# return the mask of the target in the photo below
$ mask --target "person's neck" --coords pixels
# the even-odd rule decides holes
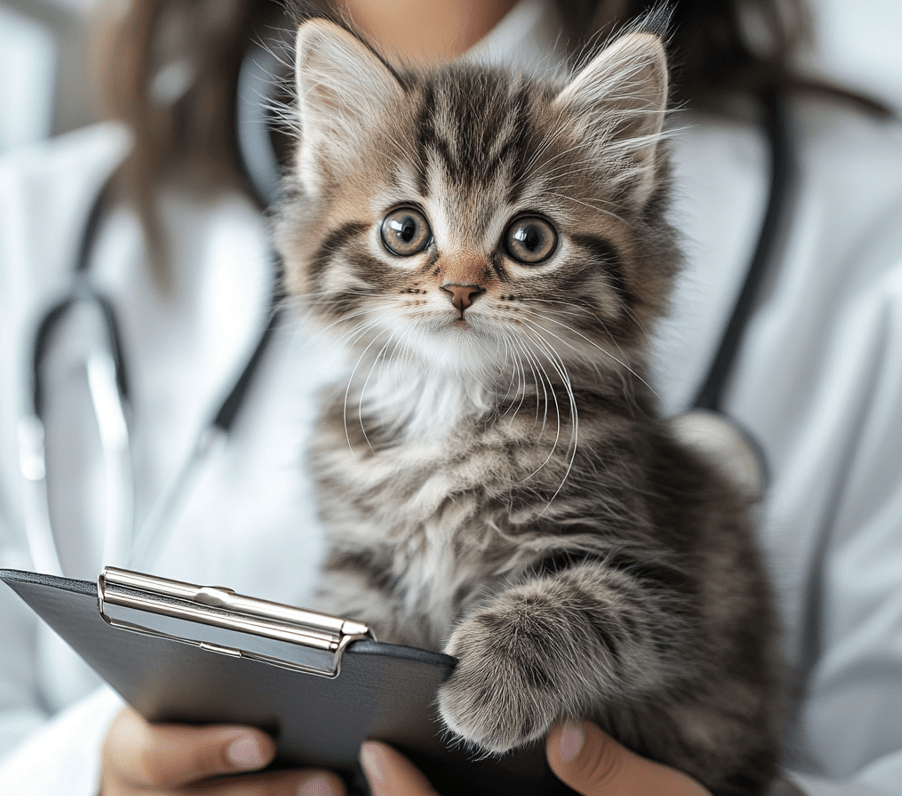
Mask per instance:
[[[517,0],[413,0],[336,0],[336,4],[348,13],[354,24],[368,37],[387,52],[410,62],[420,62],[453,59],[467,51],[487,34],[515,4]]]

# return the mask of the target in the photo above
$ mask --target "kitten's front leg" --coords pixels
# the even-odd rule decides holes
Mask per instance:
[[[497,754],[543,737],[557,719],[596,717],[603,706],[620,704],[639,693],[659,690],[682,666],[676,649],[683,647],[690,630],[681,626],[671,599],[652,593],[631,574],[587,562],[553,576],[536,577],[495,596],[490,602],[465,618],[454,630],[444,651],[458,658],[460,663],[438,694],[441,715],[448,727],[465,740]],[[663,667],[662,653],[670,665]]]

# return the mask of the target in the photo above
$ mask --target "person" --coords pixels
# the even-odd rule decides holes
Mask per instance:
[[[685,238],[686,263],[668,320],[656,330],[655,385],[666,412],[688,407],[717,345],[755,242],[766,192],[767,151],[748,98],[763,87],[786,89],[796,150],[790,224],[781,232],[779,265],[769,272],[732,368],[723,408],[754,436],[766,455],[772,479],[759,530],[784,621],[791,701],[784,748],[785,784],[811,796],[882,796],[897,793],[902,774],[902,388],[902,135],[895,123],[875,120],[832,92],[805,85],[792,69],[803,17],[795,2],[675,2],[673,41],[681,131],[673,141],[677,190],[674,218]],[[35,569],[25,536],[15,441],[35,318],[69,286],[78,243],[93,196],[115,171],[115,198],[99,229],[89,275],[119,311],[131,382],[136,526],[143,528],[167,486],[167,474],[180,471],[211,412],[242,368],[268,316],[271,270],[266,223],[238,163],[232,129],[236,74],[245,45],[271,34],[276,6],[263,0],[143,1],[116,4],[103,77],[118,98],[117,123],[108,123],[14,154],[0,167],[0,566]],[[281,325],[226,445],[192,479],[162,526],[136,536],[137,552],[104,553],[105,479],[85,362],[97,348],[97,320],[89,307],[77,307],[56,331],[45,365],[50,510],[63,570],[68,577],[93,579],[104,563],[120,563],[184,581],[227,584],[240,592],[303,606],[323,551],[310,487],[299,461],[318,385],[333,372],[292,322]],[[272,757],[272,740],[253,728],[149,726],[130,712],[6,589],[0,591],[0,792],[39,794],[213,793],[341,793],[341,783],[328,772],[255,773]],[[344,11],[375,41],[412,59],[458,56],[511,61],[527,68],[550,68],[647,8],[646,2],[519,0],[417,3],[343,0]],[[548,759],[559,777],[583,794],[705,793],[698,784],[624,750],[590,725],[563,725],[548,736]],[[383,745],[367,744],[361,756],[375,794],[429,794],[429,786],[405,760]],[[245,776],[199,785],[210,776],[238,772]],[[740,23],[754,13],[753,35]]]

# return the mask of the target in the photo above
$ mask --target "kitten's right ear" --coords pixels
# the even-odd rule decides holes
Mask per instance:
[[[403,96],[402,87],[393,73],[371,48],[340,26],[323,19],[313,19],[300,25],[297,35],[295,69],[296,85],[302,131],[302,149],[308,153],[318,152],[331,157],[356,159],[368,131],[372,130],[391,103]]]

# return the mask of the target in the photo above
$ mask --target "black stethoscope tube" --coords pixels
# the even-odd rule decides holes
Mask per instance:
[[[722,411],[723,395],[752,313],[759,298],[764,281],[777,257],[781,234],[789,219],[789,206],[790,190],[795,168],[794,155],[785,101],[779,93],[767,93],[760,98],[760,122],[767,138],[769,153],[769,187],[767,201],[754,251],[747,267],[746,276],[710,367],[692,404],[692,408],[718,412]]]
[[[89,284],[90,257],[106,204],[109,191],[106,184],[94,201],[81,237],[73,284],[68,294],[53,304],[43,315],[34,334],[31,359],[31,410],[36,417],[42,418],[44,409],[44,385],[42,375],[43,361],[50,347],[53,331],[72,306],[80,302],[94,303],[101,315],[107,343],[113,362],[120,401],[126,406],[130,401],[130,387],[121,332],[111,300]],[[264,353],[280,319],[279,305],[282,298],[280,286],[281,262],[273,253],[273,282],[267,324],[244,368],[213,417],[211,425],[227,433],[231,428],[258,369]]]
[[[89,279],[90,260],[99,228],[109,201],[110,189],[108,180],[94,198],[82,232],[73,277],[73,284],[66,295],[51,305],[41,318],[34,336],[31,357],[31,410],[35,417],[42,418],[44,409],[44,388],[41,372],[44,358],[50,346],[54,329],[71,307],[80,302],[94,303],[102,318],[110,355],[113,361],[116,382],[120,400],[124,405],[130,402],[130,387],[126,367],[121,333],[114,309],[110,300],[91,286]]]

